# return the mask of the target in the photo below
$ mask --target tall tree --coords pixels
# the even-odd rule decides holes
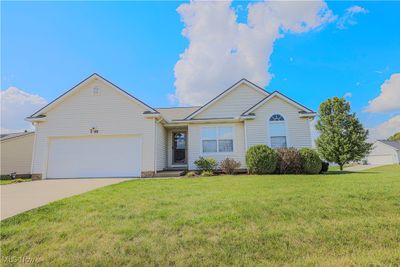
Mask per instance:
[[[335,162],[340,166],[340,170],[343,170],[344,165],[351,162],[360,160],[368,154],[372,146],[373,145],[366,142],[368,135],[368,130],[365,130],[354,113],[351,112],[350,104],[343,98],[334,97],[322,103],[319,108],[319,119],[316,125],[316,128],[320,134],[316,141],[317,149],[321,156],[330,162]]]
[[[388,138],[388,140],[393,141],[395,141],[400,140],[400,132],[398,132]]]

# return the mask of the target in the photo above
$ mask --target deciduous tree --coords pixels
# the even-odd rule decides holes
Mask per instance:
[[[337,163],[340,167],[342,171],[345,164],[363,159],[369,152],[372,146],[372,144],[367,143],[368,132],[359,121],[355,113],[351,112],[350,104],[344,98],[334,97],[322,103],[319,108],[319,119],[316,125],[316,128],[320,134],[316,141],[317,148],[320,155],[327,161]]]

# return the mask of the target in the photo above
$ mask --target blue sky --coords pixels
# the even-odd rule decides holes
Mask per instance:
[[[177,9],[183,2],[2,2],[1,19],[1,91],[13,86],[30,94],[39,95],[49,102],[95,71],[153,107],[175,106],[168,96],[175,93],[175,81],[174,68],[184,50],[188,47],[190,40],[181,34],[185,26]],[[316,111],[321,101],[333,96],[351,95],[348,99],[366,127],[372,128],[389,120],[400,113],[397,108],[384,112],[362,112],[369,102],[381,94],[380,86],[394,74],[400,72],[400,34],[398,24],[400,2],[327,2],[328,6],[336,16],[336,20],[304,33],[286,33],[274,42],[268,71],[273,77],[266,88],[269,91],[278,90]],[[342,30],[337,24],[351,6],[360,6],[369,12],[354,15]],[[231,5],[237,12],[239,22],[247,22],[247,2],[235,2]],[[2,128],[11,128],[2,123]]]

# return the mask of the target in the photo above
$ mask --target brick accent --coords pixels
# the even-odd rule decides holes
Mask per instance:
[[[32,174],[31,177],[33,181],[36,180],[42,180],[42,174]]]
[[[143,171],[145,172],[141,172],[141,177],[143,178],[147,178],[154,177],[154,173],[155,175],[154,171]]]

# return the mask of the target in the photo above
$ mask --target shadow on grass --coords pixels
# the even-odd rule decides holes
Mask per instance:
[[[351,174],[363,174],[361,173],[365,174],[367,173],[370,174],[375,174],[379,172],[359,171],[343,171],[337,170],[339,171],[328,171],[328,172],[324,174],[327,175],[334,175]]]

